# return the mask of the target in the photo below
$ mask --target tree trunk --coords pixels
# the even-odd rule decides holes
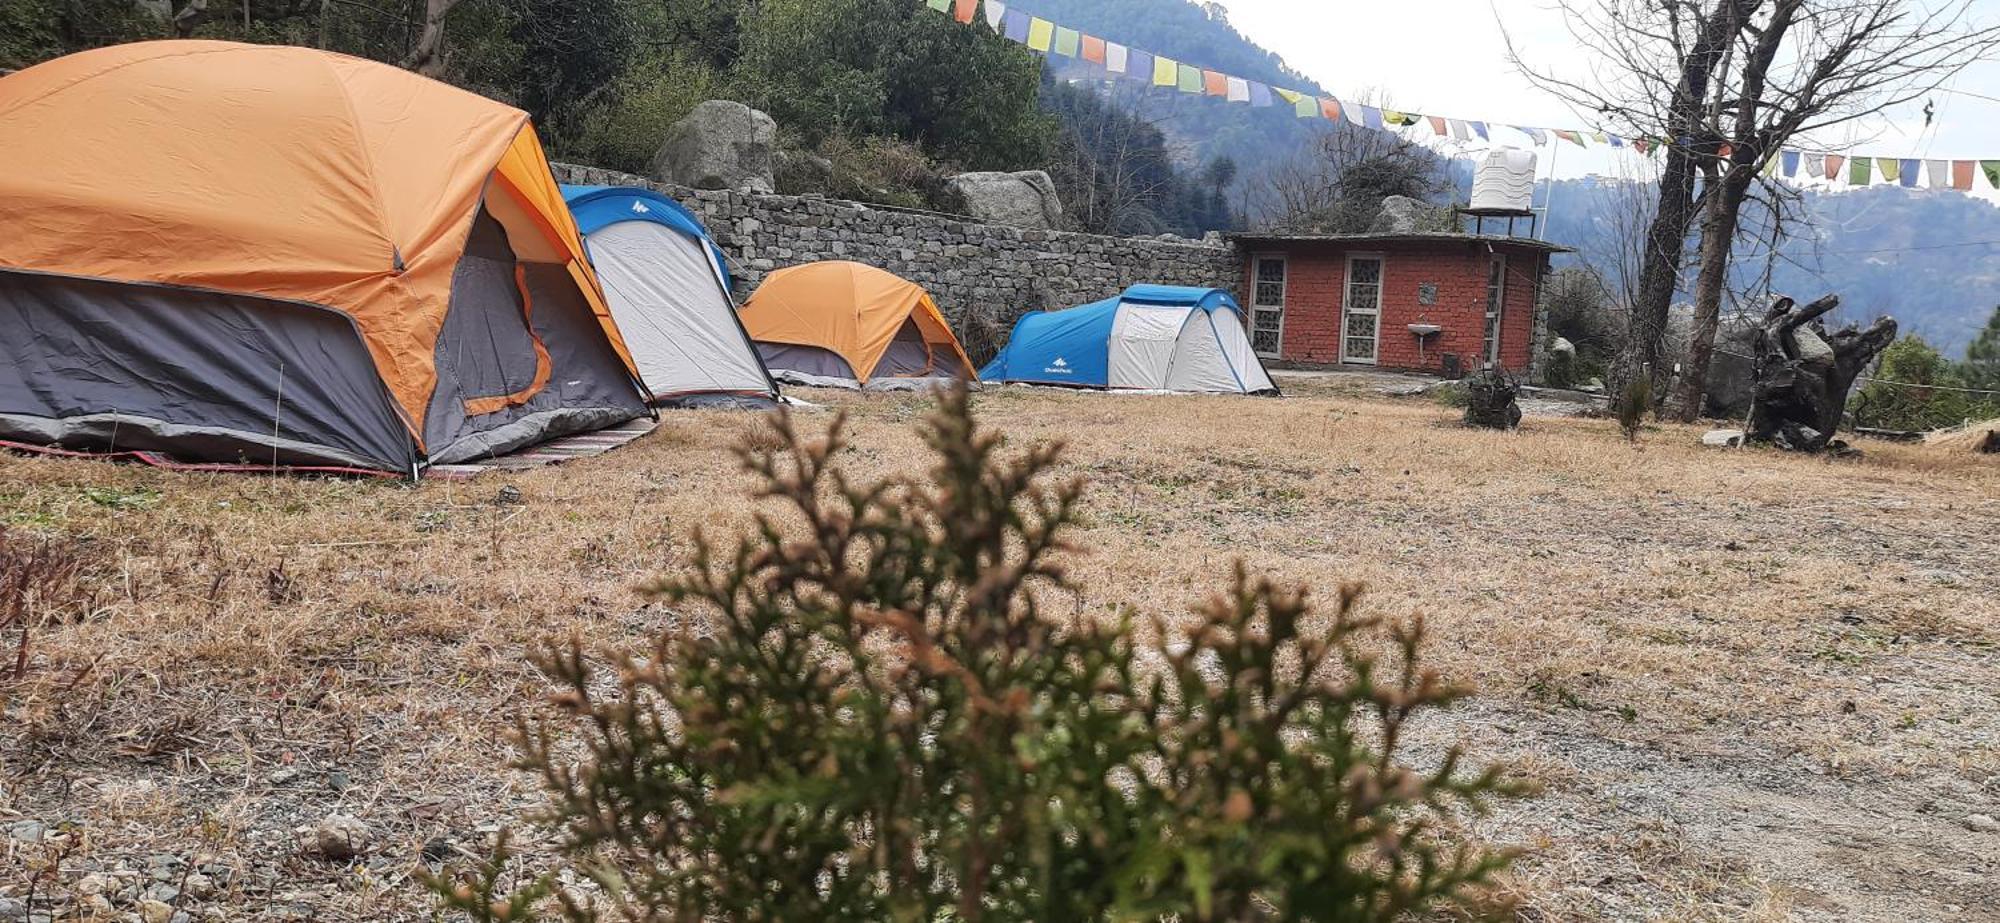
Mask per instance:
[[[442,55],[446,20],[449,12],[460,0],[426,0],[426,12],[418,42],[401,64],[403,68],[434,77],[444,64]]]
[[[1735,163],[1708,196],[1700,246],[1701,264],[1695,291],[1695,313],[1688,351],[1668,403],[1669,415],[1683,422],[1692,422],[1700,416],[1705,403],[1707,374],[1712,361],[1721,308],[1742,206],[1755,175],[1750,165]]]

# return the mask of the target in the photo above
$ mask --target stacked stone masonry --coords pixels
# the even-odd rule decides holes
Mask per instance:
[[[952,324],[962,330],[968,319],[979,315],[1009,325],[1024,313],[1098,301],[1141,282],[1222,288],[1235,294],[1244,271],[1233,247],[1194,241],[1122,238],[991,225],[933,215],[890,210],[842,200],[693,189],[656,183],[621,172],[555,163],[555,177],[564,184],[645,186],[674,198],[695,213],[730,259],[738,298],[746,297],[769,271],[819,260],[854,260],[890,271],[928,288]]]

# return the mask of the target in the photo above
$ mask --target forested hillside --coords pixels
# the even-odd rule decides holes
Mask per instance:
[[[1917,332],[1950,356],[1959,356],[2000,302],[2000,243],[2000,207],[1978,198],[1954,192],[1879,186],[1843,191],[1804,190],[1800,211],[1804,217],[1770,269],[1770,290],[1806,299],[1833,292],[1843,297],[1842,317],[1864,323],[1883,313],[1897,317],[1905,332]],[[1629,217],[1651,196],[1650,187],[1593,177],[1556,182],[1548,238],[1579,249],[1577,257],[1614,276],[1621,247],[1632,238]],[[1759,286],[1766,267],[1761,248],[1745,247],[1749,251],[1737,267],[1737,288],[1747,290]],[[1551,185],[1543,183],[1538,201],[1548,201]]]

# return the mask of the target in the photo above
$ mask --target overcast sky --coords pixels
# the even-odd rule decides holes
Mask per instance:
[[[1339,95],[1382,94],[1399,109],[1449,117],[1554,128],[1589,128],[1589,121],[1553,96],[1534,87],[1509,60],[1501,22],[1526,61],[1536,67],[1587,73],[1589,51],[1578,46],[1552,0],[1401,0],[1363,3],[1350,0],[1221,0],[1238,30]],[[1930,130],[1924,130],[1920,103],[1877,117],[1833,136],[1813,139],[1812,146],[1836,151],[1852,143],[1856,152],[1873,156],[2000,159],[2000,59],[1975,62],[1948,86],[1995,99],[1941,92],[1934,96],[1938,115]],[[1561,176],[1595,173],[1630,175],[1644,168],[1635,155],[1584,151],[1565,143],[1554,166]],[[1975,0],[1975,16],[1986,25],[2000,24],[2000,0]],[[1544,176],[1550,148],[1542,151]]]

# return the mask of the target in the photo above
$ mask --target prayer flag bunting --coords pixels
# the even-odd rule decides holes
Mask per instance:
[[[1377,107],[1363,105],[1359,107],[1362,124],[1367,127],[1377,129],[1383,128],[1385,114],[1383,110]]]
[[[1885,181],[1894,182],[1898,181],[1900,174],[1900,162],[1892,158],[1875,158],[1876,169]]]
[[[1805,154],[1803,158],[1805,174],[1807,178],[1818,178],[1826,176],[1825,156],[1820,154]]]
[[[1001,0],[984,0],[984,12],[987,25],[997,33],[1002,32],[1002,25],[1007,9],[1006,3]]]
[[[1172,59],[1162,56],[1155,56],[1152,78],[1152,82],[1154,86],[1171,87],[1177,83],[1180,65]]]
[[[1850,160],[1849,167],[1849,185],[1866,186],[1872,184],[1872,161],[1865,157],[1855,157]]]
[[[1227,99],[1232,102],[1249,102],[1250,94],[1248,82],[1242,78],[1232,77],[1226,77],[1226,91]]]
[[[1028,42],[1031,29],[1031,17],[1018,10],[1011,9],[1004,12],[1003,21],[1004,34],[1007,39],[1023,44]]]
[[[1763,176],[1770,177],[1778,174],[1780,159],[1776,154],[1766,158],[1760,171]]]
[[[1315,118],[1320,114],[1317,100],[1313,97],[1300,94],[1296,94],[1296,98],[1293,102],[1295,114],[1299,118]]]
[[[1634,150],[1643,155],[1647,154],[1650,150],[1652,146],[1652,142],[1645,138],[1633,139],[1632,145]]]
[[[1920,161],[1913,159],[1902,159],[1898,166],[1901,185],[1913,188],[1917,186],[1919,181]]]
[[[1319,114],[1329,120],[1338,121],[1341,117],[1341,104],[1336,98],[1326,97],[1318,100]]]
[[[1257,82],[1251,82],[1249,86],[1250,94],[1250,102],[1253,107],[1269,107],[1273,105],[1271,89],[1267,85]]]
[[[954,15],[955,20],[962,24],[970,24],[974,22],[977,12],[979,0],[956,0]]]
[[[1985,160],[1980,162],[1981,169],[1986,175],[1990,184],[1996,188],[2000,188],[2000,160]]]
[[[1782,175],[1788,178],[1796,177],[1801,161],[1800,153],[1796,151],[1782,151],[1779,158],[1782,163]]]
[[[1200,71],[1202,83],[1202,91],[1205,95],[1219,97],[1228,97],[1228,77],[1218,72],[1204,69]]]
[[[1825,157],[1825,178],[1831,181],[1838,180],[1842,174],[1842,168],[1846,161],[1845,157],[1841,155],[1830,154]]]
[[[1925,162],[1928,185],[1932,188],[1945,188],[1949,186],[1949,178],[1950,166],[1949,161],[1934,159]]]
[[[1482,141],[1490,141],[1489,131],[1486,122],[1474,121],[1469,123],[1472,129]]]
[[[1609,144],[1609,138],[1607,134],[1603,132],[1590,132],[1589,138],[1601,144]]]
[[[1456,141],[1466,142],[1470,141],[1470,131],[1466,123],[1460,120],[1448,120],[1448,126],[1451,137]]]
[[[1127,74],[1128,60],[1128,50],[1126,46],[1116,43],[1106,42],[1105,47],[1105,66],[1110,73],[1117,74]]]
[[[952,0],[927,0],[927,5],[932,9],[939,12],[949,12],[952,6]]]
[[[1383,121],[1391,125],[1401,127],[1415,124],[1415,119],[1409,115],[1400,111],[1385,108],[1381,110],[1381,116]]]
[[[1608,143],[1615,148],[1622,148],[1626,146],[1625,140],[1619,136],[1615,135],[1607,135]]]
[[[1067,57],[1077,57],[1080,49],[1080,33],[1073,29],[1057,26],[1052,50],[1055,54]]]
[[[1054,23],[1038,17],[1032,17],[1030,23],[1027,44],[1030,49],[1047,53],[1051,49],[1054,35]]]
[[[1951,184],[1952,188],[1960,190],[1969,190],[1973,189],[1975,164],[1967,159],[1952,162],[1952,175]]]
[[[1092,35],[1084,34],[1081,39],[1081,58],[1086,61],[1101,65],[1106,64],[1106,54],[1107,48],[1105,40]]]
[[[1198,94],[1203,92],[1201,70],[1189,64],[1181,63],[1179,67],[1177,87],[1181,93]]]
[[[1433,116],[1427,116],[1426,118],[1433,130],[1433,134],[1437,136],[1443,136],[1447,134],[1447,127],[1446,120],[1441,117]]]

